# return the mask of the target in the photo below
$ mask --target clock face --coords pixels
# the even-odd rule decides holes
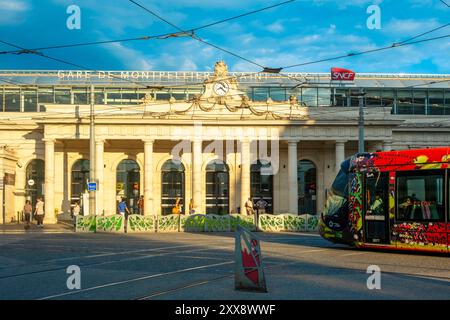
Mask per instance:
[[[227,82],[223,81],[219,81],[214,84],[213,89],[216,94],[220,96],[223,96],[227,94],[229,90],[229,85]]]

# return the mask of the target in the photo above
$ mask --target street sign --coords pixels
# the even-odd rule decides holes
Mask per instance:
[[[235,240],[235,290],[246,290],[263,292],[267,292],[266,284],[260,247],[259,240],[253,233],[238,225]]]
[[[88,182],[88,191],[97,191],[97,182]]]
[[[29,179],[27,183],[28,183],[29,186],[33,186],[35,183],[36,182],[32,179]]]

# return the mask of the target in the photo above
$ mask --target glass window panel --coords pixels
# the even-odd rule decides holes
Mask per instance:
[[[86,104],[90,103],[88,101],[89,94],[87,88],[73,88],[74,102],[76,104]]]
[[[425,114],[425,106],[426,94],[426,90],[414,89],[413,92],[413,102],[414,114]]]
[[[286,101],[286,89],[282,88],[270,88],[269,92],[270,98],[274,101]]]
[[[269,96],[269,89],[267,88],[253,88],[253,101],[267,101],[267,100]]]
[[[55,103],[60,104],[70,104],[71,102],[71,94],[69,89],[55,89]]]
[[[121,93],[119,89],[113,89],[115,90],[110,89],[112,90],[107,90],[107,104],[122,104],[121,97]]]
[[[428,98],[429,112],[432,115],[444,115],[447,113],[446,112],[444,104],[444,90],[430,90],[428,94]]]
[[[318,88],[318,105],[321,106],[330,106],[331,102],[331,89],[327,88]]]
[[[348,90],[344,89],[336,89],[333,99],[333,106],[342,107],[347,107],[347,100]]]
[[[395,90],[383,89],[381,91],[381,106],[386,107],[392,107],[394,106],[395,96]]]
[[[401,173],[397,178],[397,218],[400,220],[427,221],[444,221],[444,175],[443,171],[429,170],[418,172],[409,172]]]
[[[450,90],[445,90],[444,103],[445,114],[448,115],[450,115]]]
[[[414,114],[413,104],[412,91],[410,90],[398,90],[397,93],[397,114]]]
[[[105,96],[104,92],[95,92],[94,94],[95,104],[104,104],[105,102]],[[89,99],[90,101],[90,98]]]
[[[305,104],[309,107],[317,107],[317,88],[302,88],[302,102],[307,103]]]
[[[20,112],[20,94],[18,88],[17,90],[13,90],[7,89],[9,90],[5,90],[5,111],[10,112]]]
[[[54,98],[54,93],[53,88],[39,88],[38,91],[38,103],[41,104],[47,104],[47,103],[51,104],[55,103]]]
[[[300,160],[297,167],[298,173],[297,172],[298,186],[298,214],[316,214],[316,169],[315,164],[308,160]]]
[[[0,93],[0,111],[3,112],[4,110],[4,97],[3,90],[1,90]]]
[[[170,93],[157,93],[156,95],[156,99],[159,100],[169,100],[171,96]]]
[[[31,91],[25,91],[23,92],[24,100],[24,111],[27,112],[37,112],[37,106],[38,108],[37,99],[37,91],[35,90]]]
[[[381,91],[378,89],[368,89],[364,92],[366,92],[365,99],[365,103],[366,107],[380,107],[381,105]]]

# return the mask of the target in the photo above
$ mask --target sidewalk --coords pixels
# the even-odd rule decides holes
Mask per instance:
[[[63,221],[56,224],[49,224],[45,225],[45,223],[43,228],[38,227],[35,223],[31,224],[29,229],[25,229],[25,223],[14,223],[0,224],[0,234],[14,234],[37,233],[49,233],[53,234],[60,233],[74,233],[74,227],[71,223]]]

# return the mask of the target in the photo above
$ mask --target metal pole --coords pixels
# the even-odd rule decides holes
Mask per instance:
[[[89,181],[96,181],[95,178],[95,127],[94,120],[95,122],[94,113],[94,104],[95,102],[94,87],[95,86],[91,85],[90,103],[90,155],[89,160],[90,158],[89,167]],[[89,214],[96,214],[96,191],[89,191]]]
[[[364,104],[364,89],[360,89],[359,102],[359,122],[358,120],[359,130],[358,149],[358,153],[363,153],[364,151],[364,144],[365,146],[364,139],[364,108],[363,110]]]

